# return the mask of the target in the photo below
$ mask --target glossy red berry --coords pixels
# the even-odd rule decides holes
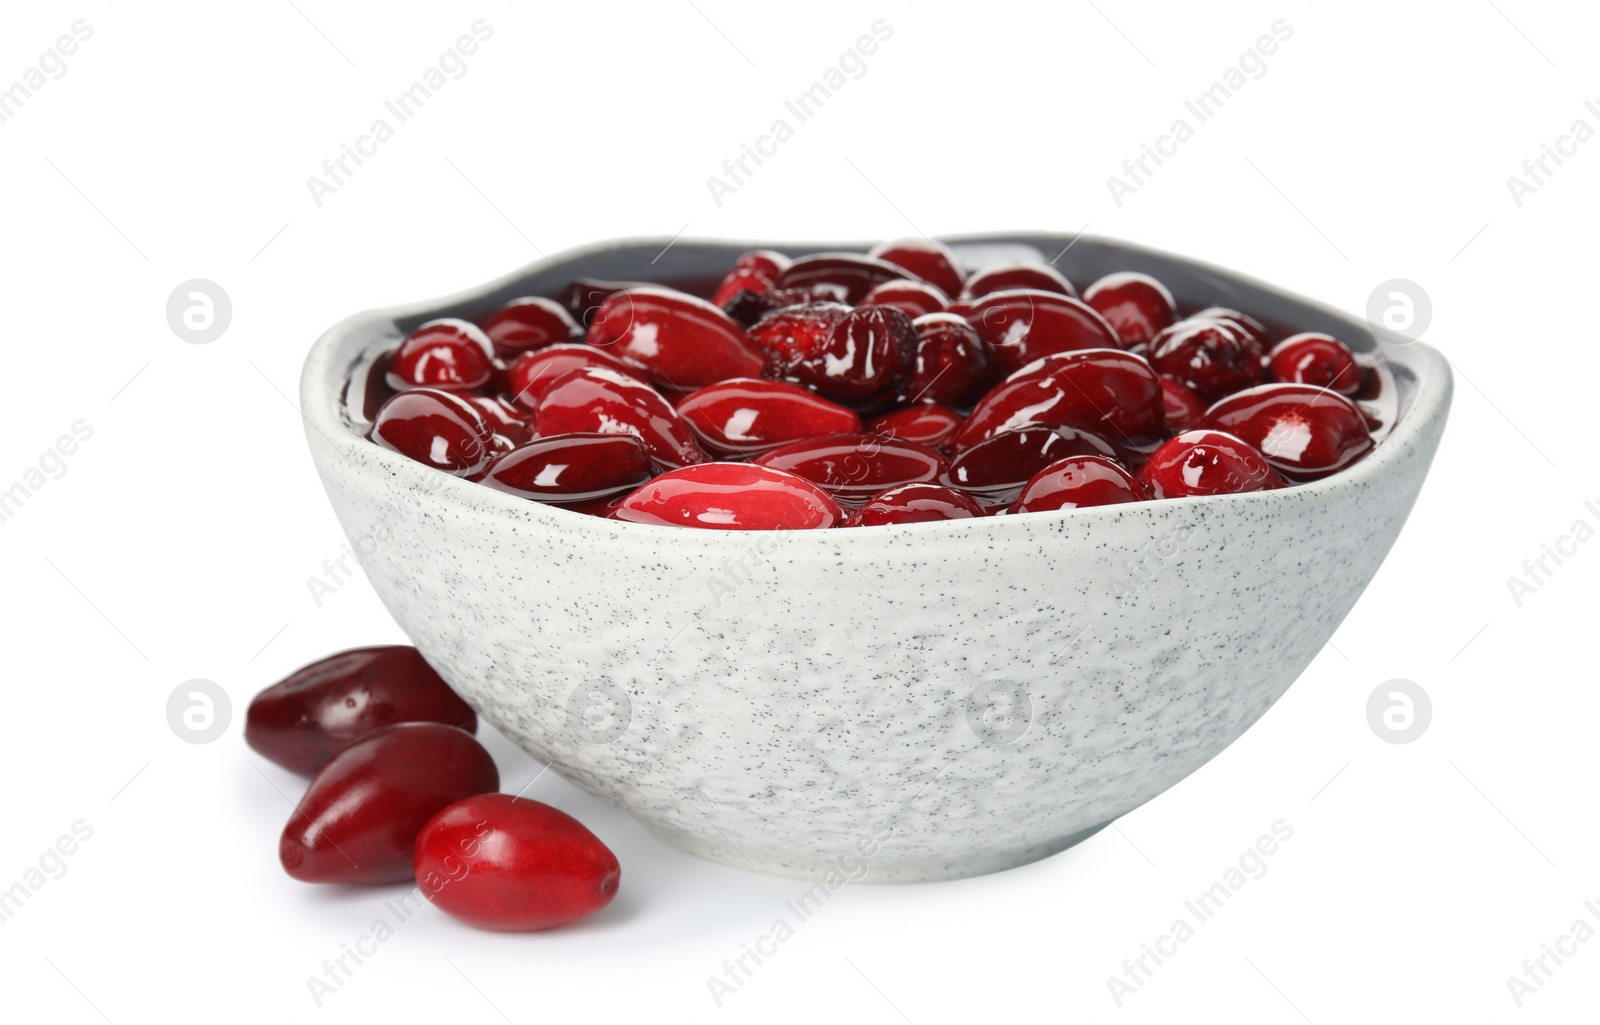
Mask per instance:
[[[954,409],[938,404],[925,402],[900,408],[878,416],[868,424],[866,429],[870,433],[896,438],[942,452],[949,449],[964,420]]]
[[[772,250],[754,250],[741,255],[719,285],[711,300],[713,305],[722,307],[742,291],[758,294],[767,291],[791,261],[785,256]]]
[[[728,378],[754,376],[761,372],[763,359],[746,338],[743,328],[717,307],[685,293],[655,288],[640,288],[615,293],[602,304],[588,330],[587,343],[644,369],[655,386],[684,392]]]
[[[554,300],[542,297],[526,297],[514,300],[495,311],[484,323],[484,331],[491,341],[495,352],[501,359],[510,360],[523,353],[582,339],[584,331],[573,319],[565,307]]]
[[[386,379],[390,387],[396,390],[425,387],[453,390],[474,390],[488,385],[494,376],[493,348],[488,336],[476,326],[466,321],[453,318],[444,318],[425,323],[404,339],[389,362]]]
[[[1082,429],[1066,426],[1029,425],[1003,431],[958,452],[952,460],[944,482],[992,503],[1010,503],[1031,479],[1045,468],[1067,457],[1089,455],[1115,459],[1121,455],[1120,449],[1107,440]]]
[[[955,296],[963,289],[965,274],[958,259],[953,252],[941,243],[923,238],[907,238],[883,243],[870,250],[869,256],[902,268],[938,289],[946,296]]]
[[[550,384],[539,401],[535,423],[539,437],[579,433],[631,434],[645,443],[656,463],[664,467],[677,467],[702,462],[704,457],[677,411],[656,390],[632,377],[608,369],[587,368],[570,371]]]
[[[841,402],[859,403],[892,392],[910,373],[914,364],[917,342],[911,319],[898,309],[885,306],[862,306],[837,316],[833,310],[822,310],[823,303],[796,309],[813,311],[803,330],[787,330],[773,348],[773,332],[765,331],[770,321],[788,316],[781,312],[757,325],[753,332],[757,342],[769,351],[764,375],[810,387],[826,398]],[[817,328],[831,319],[831,324],[817,349]]]
[[[1170,292],[1155,278],[1136,272],[1119,272],[1104,276],[1084,291],[1083,301],[1102,315],[1116,332],[1124,348],[1147,344],[1162,330],[1176,321],[1176,305]]]
[[[964,318],[948,313],[933,313],[915,319],[912,325],[916,335],[916,355],[911,375],[899,391],[898,398],[905,403],[930,402],[965,408],[977,401],[993,381],[997,369],[988,345]]]
[[[1186,385],[1204,401],[1211,402],[1223,396],[1258,383],[1261,378],[1265,349],[1253,336],[1228,320],[1190,318],[1162,330],[1150,343],[1149,360],[1157,371]]]
[[[1254,342],[1265,353],[1271,346],[1270,337],[1264,325],[1256,319],[1230,308],[1214,306],[1202,310],[1187,319],[1221,321],[1231,325]]]
[[[814,302],[781,309],[764,317],[748,330],[749,337],[765,355],[768,376],[781,376],[785,369],[809,360],[817,360],[829,342],[834,327],[850,314],[852,308],[835,302]]]
[[[659,287],[649,282],[631,281],[613,281],[581,278],[573,281],[561,292],[560,301],[580,327],[587,328],[606,299],[620,291],[633,288],[650,288]]]
[[[801,287],[824,288],[831,292],[834,300],[849,305],[858,305],[872,289],[885,282],[915,276],[903,268],[884,261],[850,253],[823,253],[796,259],[780,273],[775,283],[776,288],[794,288]]]
[[[1258,450],[1238,437],[1221,431],[1198,429],[1179,434],[1165,442],[1139,471],[1138,478],[1148,489],[1153,498],[1170,498],[1244,493],[1278,489],[1286,485]]]
[[[1068,458],[1052,464],[1041,470],[1029,480],[1011,507],[1011,513],[1041,512],[1067,508],[1084,508],[1141,501],[1149,497],[1146,487],[1114,460],[1099,456],[1087,455]]]
[[[467,476],[480,470],[494,453],[491,443],[495,432],[478,407],[465,396],[435,389],[413,389],[398,393],[386,401],[376,415],[370,436],[377,444],[415,460],[459,476]]]
[[[835,404],[802,387],[784,382],[758,378],[736,378],[701,388],[678,403],[677,410],[705,450],[720,456],[754,456],[799,439],[861,430],[860,418],[854,411]]]
[[[345,650],[307,665],[257,694],[248,709],[243,737],[251,748],[274,763],[307,777],[317,772],[341,750],[380,727],[402,722],[436,722],[475,732],[477,716],[412,646],[388,645]]]
[[[498,490],[545,503],[580,504],[606,498],[634,489],[653,475],[652,455],[640,439],[630,434],[577,433],[537,438],[495,458],[486,469],[482,482]]]
[[[966,317],[990,349],[1002,373],[1011,373],[1044,356],[1067,351],[1102,348],[1117,349],[1122,345],[1115,332],[1100,314],[1075,298],[1055,293],[1029,289],[1018,289],[991,293],[977,300]]]
[[[558,927],[598,911],[613,900],[620,884],[620,866],[613,852],[582,824],[549,805],[506,794],[484,794],[452,804],[427,822],[417,837],[412,867],[419,888],[429,900],[452,917],[481,929],[514,932],[538,931]]]
[[[834,303],[839,290],[826,286],[815,287],[771,288],[759,293],[742,290],[722,305],[723,310],[736,322],[748,328],[754,325],[770,314],[793,307],[814,303]]]
[[[885,283],[874,288],[862,301],[861,305],[884,305],[896,307],[912,318],[943,311],[948,307],[948,298],[943,292],[934,286],[923,282],[907,280],[899,280]]]
[[[1232,434],[1257,448],[1273,468],[1292,480],[1303,481],[1319,479],[1347,467],[1364,456],[1374,446],[1364,415],[1350,400],[1330,390],[1303,384],[1266,384],[1225,397],[1209,408],[1200,426]]]
[[[1365,383],[1365,374],[1348,348],[1331,336],[1319,333],[1301,333],[1285,339],[1272,349],[1268,356],[1268,374],[1276,381],[1284,383],[1298,383],[1331,389],[1351,398],[1361,392]]]
[[[1076,291],[1067,279],[1052,267],[1038,263],[1010,262],[990,266],[971,276],[966,282],[961,298],[976,299],[996,292],[1023,289],[1029,289],[1076,297]]]
[[[935,451],[903,440],[862,432],[856,432],[803,440],[776,449],[755,460],[760,465],[794,474],[813,482],[845,505],[859,505],[885,489],[905,484],[937,481],[946,468],[945,460]]]
[[[506,376],[511,399],[519,406],[531,411],[535,409],[547,388],[556,380],[574,370],[587,368],[606,369],[645,381],[645,370],[619,359],[608,351],[584,344],[560,344],[518,357],[508,368]]]
[[[844,515],[839,505],[824,489],[796,474],[751,463],[711,462],[674,470],[653,479],[626,497],[611,515],[615,519],[638,523],[726,530],[812,529],[838,526]]]
[[[1206,410],[1206,404],[1187,386],[1164,375],[1161,379],[1167,432],[1171,434],[1177,434],[1191,429],[1199,423]]]
[[[973,410],[957,439],[957,448],[964,448],[1004,430],[1035,423],[1068,425],[1083,428],[1116,444],[1138,450],[1150,450],[1165,434],[1164,396],[1159,377],[1144,358],[1116,349],[1093,349],[1051,355],[1023,368],[989,391]]]
[[[510,448],[527,442],[533,436],[530,414],[525,410],[497,397],[474,395],[466,395],[467,400],[482,413],[501,448]]]
[[[848,526],[873,526],[982,517],[988,514],[976,501],[966,494],[942,485],[930,483],[914,483],[891,488],[874,496],[863,506],[851,514]]]
[[[403,723],[374,730],[338,753],[318,772],[292,814],[280,837],[279,858],[287,874],[303,882],[377,884],[411,880],[414,841],[424,824],[434,815],[457,800],[498,789],[499,775],[491,756],[471,735],[456,727],[433,723]]]

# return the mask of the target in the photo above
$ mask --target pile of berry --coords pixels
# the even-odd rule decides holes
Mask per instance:
[[[867,254],[827,253],[791,259],[770,250],[745,253],[707,299],[643,282],[575,281],[558,298],[517,298],[477,324],[447,318],[423,324],[385,358],[380,372],[387,396],[373,418],[371,440],[430,466],[526,498],[616,520],[720,529],[767,529],[881,525],[1275,489],[1328,476],[1360,460],[1375,446],[1373,404],[1384,384],[1377,367],[1326,334],[1302,333],[1277,340],[1245,313],[1213,306],[1183,316],[1166,287],[1144,273],[1113,272],[1082,291],[1046,264],[1008,263],[967,275],[947,247],[920,239],[884,243]]]

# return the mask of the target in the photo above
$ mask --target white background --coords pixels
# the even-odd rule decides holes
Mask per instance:
[[[586,4],[80,3],[8,5],[0,35],[0,87],[23,74],[79,18],[94,34],[0,129],[0,287],[5,313],[0,489],[20,479],[76,420],[94,434],[0,529],[6,655],[0,889],[16,882],[77,819],[94,833],[0,930],[0,1013],[9,1021],[886,1021],[1574,1022],[1600,999],[1600,940],[1585,943],[1518,1009],[1505,982],[1600,900],[1593,789],[1600,542],[1584,545],[1518,606],[1506,581],[1596,505],[1594,284],[1600,140],[1587,142],[1518,206],[1505,181],[1600,100],[1592,52],[1600,17],[1579,3],[1166,3],[758,5],[702,0],[594,8]],[[345,646],[403,639],[360,578],[316,606],[305,583],[344,542],[315,477],[292,403],[301,357],[319,332],[350,312],[459,290],[568,247],[626,235],[824,240],[1083,227],[1230,266],[1359,314],[1377,283],[1400,276],[1423,285],[1435,306],[1427,336],[1457,367],[1457,403],[1433,472],[1403,536],[1353,613],[1289,694],[1237,743],[1191,778],[1076,849],[1026,868],[964,882],[844,890],[718,1009],[704,981],[761,934],[803,885],[700,862],[654,841],[624,815],[546,773],[527,793],[580,816],[620,854],[625,882],[615,905],[577,928],[531,937],[474,933],[426,907],[317,1008],[305,980],[369,929],[391,891],[332,892],[291,882],[276,865],[276,837],[301,783],[252,754],[238,735],[248,697],[299,665]],[[715,205],[705,183],[881,18],[894,36],[745,186]],[[1105,183],[1281,18],[1294,36],[1146,185],[1116,204]],[[494,36],[320,208],[305,184],[480,17]],[[1280,818],[1294,834],[1222,911],[1118,1008],[1106,985]],[[202,276],[231,294],[234,321],[216,343],[188,345],[169,330],[163,308],[176,284]],[[167,695],[195,677],[217,680],[233,698],[234,722],[216,743],[187,744],[167,726]],[[1416,680],[1433,699],[1433,724],[1415,743],[1387,744],[1367,725],[1367,696],[1394,677]],[[486,729],[508,790],[522,787],[541,767]]]

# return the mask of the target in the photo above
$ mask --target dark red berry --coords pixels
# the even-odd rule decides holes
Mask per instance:
[[[1041,470],[1030,479],[1011,507],[1011,513],[1040,512],[1068,508],[1082,508],[1141,501],[1149,497],[1146,487],[1114,460],[1098,456],[1088,455],[1064,459]]]
[[[371,437],[377,444],[415,460],[459,476],[467,476],[480,470],[494,453],[491,446],[494,430],[481,411],[466,396],[434,389],[413,389],[395,394],[380,407],[371,430]]]
[[[1272,349],[1268,357],[1268,373],[1274,380],[1284,383],[1299,383],[1332,389],[1348,397],[1357,396],[1363,389],[1366,377],[1351,351],[1334,337],[1319,333],[1302,333],[1285,339]]]
[[[389,362],[386,379],[390,387],[396,390],[425,387],[453,390],[476,390],[489,384],[494,375],[493,349],[489,338],[481,329],[464,320],[445,318],[425,323],[404,339]]]
[[[939,289],[945,296],[955,296],[961,292],[966,277],[955,254],[942,244],[932,240],[921,238],[908,238],[883,243],[873,248],[867,255],[905,269],[915,276]]]
[[[1075,298],[1060,294],[1030,289],[1018,289],[991,293],[977,300],[966,317],[990,349],[1002,373],[1011,373],[1044,356],[1067,351],[1102,348],[1117,349],[1122,345],[1115,332],[1100,314]]]
[[[860,417],[853,411],[828,401],[807,389],[786,382],[757,378],[737,378],[710,385],[689,395],[676,408],[705,450],[720,456],[754,456],[799,439],[861,430]]]
[[[756,376],[761,371],[762,357],[747,340],[743,329],[716,306],[684,293],[655,288],[627,289],[606,299],[588,329],[587,343],[644,368],[656,387],[686,391],[732,377]]]
[[[782,374],[784,368],[819,358],[829,341],[834,327],[850,314],[852,308],[835,302],[813,302],[782,309],[764,317],[749,330],[749,338],[765,353],[767,369]]]
[[[741,255],[719,285],[711,300],[712,304],[722,307],[742,290],[757,294],[767,291],[790,262],[784,255],[770,250],[754,250]]]
[[[537,438],[499,456],[488,467],[481,481],[498,490],[537,501],[562,504],[591,502],[624,493],[649,480],[654,470],[649,450],[639,438],[629,434],[576,433]]]
[[[1185,385],[1169,377],[1162,376],[1161,381],[1163,392],[1166,426],[1168,434],[1177,434],[1191,429],[1198,424],[1205,412],[1206,406],[1194,392]]]
[[[815,326],[834,315],[826,311],[811,321],[805,332],[785,332],[778,345],[790,344],[788,351],[771,348],[771,334],[762,330],[769,322],[764,320],[753,332],[757,342],[769,351],[765,375],[807,386],[834,401],[857,403],[891,392],[913,369],[917,343],[911,319],[898,309],[884,306],[863,306],[846,312],[833,323],[819,349],[810,348],[816,343]],[[816,311],[820,304],[797,309]],[[768,320],[786,316],[781,312]]]
[[[560,303],[544,297],[528,297],[515,300],[496,310],[484,323],[484,330],[493,344],[495,352],[501,359],[510,360],[523,353],[553,345],[583,339],[583,330]]]
[[[483,414],[497,440],[504,442],[506,449],[529,441],[533,433],[529,413],[497,397],[468,395],[467,399]]]
[[[280,838],[279,859],[289,875],[303,882],[377,884],[411,880],[414,841],[428,819],[457,800],[498,789],[499,775],[490,754],[469,734],[450,725],[415,722],[386,726],[365,735],[337,754],[319,771],[295,809]]]
[[[1084,302],[1102,314],[1118,335],[1124,348],[1148,344],[1158,333],[1176,321],[1176,305],[1169,291],[1158,281],[1150,276],[1134,272],[1118,272],[1103,277],[1090,286],[1083,295]]]
[[[861,305],[884,305],[896,307],[912,318],[943,311],[948,305],[948,297],[935,286],[923,282],[907,280],[899,280],[885,283],[874,288],[862,301]]]
[[[1093,455],[1115,460],[1122,452],[1111,442],[1082,429],[1066,426],[1030,425],[1003,431],[958,452],[951,462],[944,482],[992,503],[1010,503],[1031,479],[1043,469],[1069,456]]]
[[[803,440],[775,449],[756,460],[757,464],[798,475],[817,484],[843,504],[860,505],[881,491],[902,484],[937,481],[946,467],[945,460],[935,451],[906,441],[868,433],[856,432]]]
[[[1011,262],[991,266],[971,276],[966,282],[961,298],[976,299],[996,292],[1023,289],[1029,289],[1076,297],[1076,291],[1067,279],[1052,267],[1035,263]]]
[[[612,901],[620,884],[620,866],[614,854],[592,833],[573,818],[546,804],[497,792],[468,798],[444,809],[426,823],[417,837],[412,869],[419,888],[429,900],[451,916],[477,928],[507,932],[541,931],[564,925],[598,911]]]
[[[815,287],[829,289],[835,301],[851,305],[859,304],[872,289],[885,282],[915,276],[903,268],[883,261],[851,253],[824,253],[796,259],[780,273],[774,285],[778,288]]]
[[[615,519],[638,523],[729,530],[812,529],[836,526],[844,516],[838,504],[825,490],[795,474],[750,463],[710,462],[674,470],[650,481],[629,495],[610,516]]]
[[[983,517],[987,512],[968,495],[942,485],[930,483],[914,483],[891,488],[874,496],[863,506],[850,515],[848,526],[872,526]]]
[[[948,449],[963,424],[961,415],[949,407],[929,402],[924,402],[894,410],[874,418],[867,426],[867,432],[906,441],[942,452]]]
[[[723,310],[736,322],[748,328],[774,312],[792,307],[815,303],[834,303],[837,290],[827,286],[816,287],[770,288],[759,293],[741,290],[722,305]]]
[[[551,383],[539,401],[535,424],[539,437],[579,433],[630,434],[644,442],[655,462],[664,467],[678,467],[703,461],[704,457],[677,411],[649,385],[614,370],[587,368],[572,371]]]
[[[507,386],[513,401],[523,408],[533,411],[551,383],[573,370],[585,368],[608,369],[644,381],[645,371],[621,360],[604,350],[584,344],[561,344],[518,357],[507,370]]]
[[[1158,375],[1142,357],[1116,349],[1093,349],[1050,355],[1015,373],[987,393],[973,410],[957,440],[957,449],[968,447],[1001,431],[1030,424],[1061,424],[1080,427],[1126,448],[1147,451],[1165,436],[1164,394]]]
[[[1272,467],[1291,480],[1305,481],[1323,478],[1358,461],[1374,446],[1363,413],[1349,399],[1330,390],[1303,384],[1264,384],[1226,397],[1209,408],[1200,426],[1232,434],[1257,448]]]
[[[649,282],[629,281],[612,281],[579,278],[573,281],[562,292],[560,300],[577,323],[586,329],[605,300],[615,293],[632,288],[648,288],[659,287]]]
[[[1238,437],[1221,431],[1198,429],[1180,434],[1165,442],[1139,471],[1138,477],[1155,499],[1244,493],[1282,488],[1285,484],[1258,450]]]
[[[932,402],[964,408],[976,402],[993,381],[997,369],[987,344],[964,318],[948,313],[933,313],[914,319],[913,326],[917,341],[915,361],[911,375],[899,392],[898,399],[905,403]]]
[[[1212,402],[1223,396],[1258,383],[1261,377],[1265,350],[1253,336],[1229,320],[1189,318],[1162,330],[1150,343],[1149,360],[1157,371],[1186,385],[1205,401]]]
[[[412,646],[388,645],[346,650],[304,666],[256,695],[249,706],[243,737],[253,750],[286,769],[307,776],[314,774],[344,748],[380,727],[402,722],[436,722],[475,732],[477,716]]]
[[[1258,320],[1230,308],[1213,306],[1200,311],[1189,318],[1195,320],[1215,320],[1230,324],[1256,343],[1263,353],[1271,348],[1271,342],[1267,330]]]

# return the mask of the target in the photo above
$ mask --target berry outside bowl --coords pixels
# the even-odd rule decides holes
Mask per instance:
[[[741,251],[761,245],[794,255],[866,246],[635,240],[575,250],[459,296],[356,316],[329,330],[309,352],[300,391],[309,444],[329,498],[380,599],[427,659],[482,716],[566,778],[626,809],[663,840],[715,862],[782,875],[819,879],[831,870],[881,883],[962,878],[1025,864],[1074,845],[1193,773],[1256,722],[1307,666],[1371,580],[1408,516],[1441,437],[1453,388],[1447,362],[1426,344],[1378,340],[1365,322],[1205,264],[1109,241],[1031,234],[950,240],[969,269],[1016,258],[1049,259],[1080,285],[1113,270],[1141,270],[1162,280],[1185,308],[1225,303],[1283,330],[1329,332],[1391,367],[1398,416],[1375,452],[1351,468],[1317,482],[1270,492],[874,528],[752,532],[627,524],[543,505],[443,474],[365,440],[369,408],[346,383],[363,363],[429,318],[481,316],[518,295],[554,295],[574,277],[663,281],[706,292]]]

